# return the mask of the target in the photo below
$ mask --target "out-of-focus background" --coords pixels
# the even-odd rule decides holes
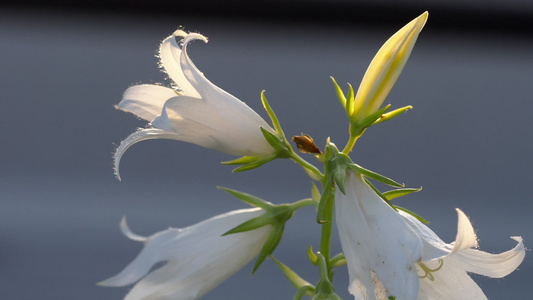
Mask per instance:
[[[156,51],[159,43],[179,26],[208,35],[210,43],[193,43],[188,50],[196,65],[212,82],[241,99],[265,118],[259,96],[263,89],[288,135],[310,134],[321,148],[328,136],[340,147],[347,141],[347,121],[328,76],[332,76],[345,88],[348,81],[357,87],[373,55],[391,34],[426,10],[430,11],[429,19],[398,82],[386,101],[396,108],[412,104],[415,109],[392,121],[369,129],[357,145],[351,157],[361,165],[424,191],[395,201],[431,220],[431,227],[447,242],[454,240],[456,228],[456,207],[463,209],[476,228],[482,250],[495,253],[507,250],[515,245],[509,236],[523,236],[527,247],[533,245],[531,179],[533,144],[531,118],[533,107],[533,2],[527,0],[455,1],[277,1],[252,2],[236,1],[114,1],[4,1],[0,9],[0,124],[4,137],[0,146],[0,294],[2,299],[121,299],[130,288],[103,288],[95,283],[116,274],[134,258],[143,246],[122,236],[117,225],[124,214],[133,231],[145,236],[170,227],[182,227],[245,205],[215,187],[219,185],[251,193],[275,203],[292,202],[310,195],[310,181],[296,164],[279,160],[247,173],[231,174],[231,167],[218,164],[235,158],[178,141],[148,141],[135,145],[124,155],[121,166],[122,183],[114,178],[111,157],[117,144],[145,122],[113,108],[126,88],[137,83],[169,83],[157,67]],[[289,299],[295,291],[272,261],[267,260],[252,279],[249,265],[205,297],[209,299]],[[317,280],[317,270],[305,259],[308,245],[318,246],[318,230],[312,208],[297,211],[274,255],[312,282]],[[502,280],[473,276],[490,299],[526,299],[530,293],[527,285],[533,276],[533,261],[529,254],[517,271]],[[340,267],[335,280],[338,293],[349,300],[347,271]],[[333,242],[335,251],[341,251],[337,237]]]

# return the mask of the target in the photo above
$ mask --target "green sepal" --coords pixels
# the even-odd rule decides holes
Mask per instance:
[[[252,276],[264,261],[267,257],[271,255],[279,243],[282,237],[284,229],[284,223],[281,225],[273,225],[273,228],[261,250],[255,262],[252,272]]]
[[[369,127],[376,121],[389,109],[391,105],[389,104],[381,109],[367,116],[362,120],[360,121],[356,120],[351,117],[350,118],[350,135],[353,137],[358,137],[362,135],[365,130]]]
[[[390,120],[396,117],[413,108],[413,107],[409,105],[392,111],[387,113],[382,114],[379,118],[372,123],[371,126]]]
[[[291,151],[291,147],[282,136],[280,136],[267,130],[262,127],[260,127],[260,129],[268,143],[274,148],[276,153],[276,157],[281,158],[289,158],[290,156]]]
[[[404,211],[404,212],[409,214],[417,219],[421,222],[425,224],[430,224],[430,222],[424,219],[424,218],[417,214],[405,208],[399,206],[393,205],[393,207],[397,210],[399,210]]]
[[[283,137],[285,136],[278,119],[268,102],[265,96],[265,92],[264,89],[261,93],[261,97],[262,103],[273,124],[274,128],[279,136]]]
[[[307,254],[310,261],[312,265],[318,265],[318,258],[315,254],[312,248],[312,246],[309,246],[307,250]]]
[[[309,296],[309,292],[312,296],[314,294],[315,290],[314,286],[305,286],[301,288],[300,288],[297,293],[293,298],[293,300],[301,300],[305,295]]]
[[[333,269],[334,268],[346,265],[347,264],[344,253],[340,253],[330,259],[330,265]]]
[[[412,193],[421,191],[422,189],[422,187],[418,188],[402,188],[388,191],[381,193],[389,200],[390,200],[407,195]]]
[[[231,161],[221,162],[221,164],[228,165],[242,165],[252,163],[262,158],[263,157],[257,156],[244,156],[237,159]]]
[[[224,236],[249,231],[268,225],[272,224],[268,211],[262,215],[251,219],[229,230],[223,234],[221,235]]]
[[[328,267],[325,259],[323,255],[319,252],[317,254],[319,261],[319,270],[320,278],[318,282],[315,287],[315,295],[310,300],[342,300],[342,298],[337,295],[333,286],[330,280],[329,275]]]
[[[252,206],[259,207],[264,209],[268,210],[275,206],[270,202],[262,199],[256,196],[246,193],[231,189],[219,186],[216,187],[218,188],[229,193],[239,199]]]
[[[315,182],[312,182],[311,195],[312,200],[316,202],[317,203],[321,202],[320,201],[321,196],[320,192],[314,183]]]
[[[334,78],[331,75],[330,77],[333,82],[335,86],[335,90],[341,104],[343,108],[346,108],[346,101],[347,101],[344,94],[342,90],[336,82]]]
[[[352,85],[348,83],[349,89],[347,96],[347,100],[346,104],[345,109],[348,115],[348,116],[352,113],[354,105],[354,95],[355,97],[354,91]]]
[[[275,258],[276,257],[271,256],[271,257],[294,287],[299,290],[299,292],[303,290],[303,294],[301,295],[311,296],[314,294],[315,288],[312,284],[303,279],[295,272],[287,266]]]
[[[411,215],[417,219],[421,222],[427,224],[431,223],[430,222],[426,220],[419,215],[405,208],[395,205],[392,204],[387,197],[378,190],[365,178],[365,182],[382,198],[385,202],[395,210],[397,211],[401,210]],[[416,189],[412,189],[415,190],[416,192]]]
[[[383,200],[392,208],[397,211],[399,210],[397,209],[396,209],[394,205],[392,205],[390,201],[372,184],[367,178],[364,178],[364,180],[378,196]]]
[[[335,190],[332,184],[331,176],[326,179],[326,184],[325,184],[323,193],[322,193],[317,211],[317,220],[316,218],[317,223],[322,224],[327,222],[331,222],[332,220],[323,218],[325,208],[329,201],[334,201],[334,194],[331,193]]]
[[[231,161],[226,162],[222,162],[222,164],[229,165],[243,164],[243,165],[232,170],[233,173],[235,173],[249,170],[257,168],[264,164],[269,162],[273,160],[277,157],[275,153],[270,155],[261,157],[247,156]]]
[[[368,178],[370,178],[383,183],[391,186],[403,188],[405,185],[397,182],[391,179],[379,174],[364,168],[354,163],[353,163],[349,165],[349,168],[358,173]]]

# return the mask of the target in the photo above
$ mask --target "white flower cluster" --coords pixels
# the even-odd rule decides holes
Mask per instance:
[[[498,254],[491,254],[477,250],[477,239],[470,221],[462,211],[458,209],[457,237],[453,243],[445,243],[430,229],[411,214],[397,210],[366,182],[363,174],[348,169],[342,176],[343,182],[333,184],[335,218],[350,279],[349,290],[356,300],[428,300],[432,299],[451,300],[486,299],[485,295],[467,273],[475,273],[498,278],[508,275],[517,268],[524,258],[525,250],[521,237],[511,237],[518,243],[512,250]],[[128,148],[139,141],[162,138],[184,141],[232,155],[258,157],[274,154],[275,150],[260,129],[275,132],[260,116],[241,101],[211,83],[195,66],[187,55],[187,45],[193,40],[208,41],[203,35],[178,30],[163,41],[160,47],[161,65],[174,83],[174,88],[152,85],[137,85],[126,90],[118,107],[150,122],[150,127],[135,132],[121,143],[115,154],[115,170],[118,178],[120,158]],[[143,242],[145,246],[136,259],[117,275],[100,283],[105,286],[123,286],[136,283],[125,299],[199,299],[258,255],[271,236],[274,226],[264,225],[225,235],[231,230],[265,215],[265,209],[259,207],[228,212],[183,229],[169,229],[147,237],[141,237],[131,232],[123,219],[121,227],[124,234],[132,240]],[[387,41],[372,62],[356,96],[340,97],[352,122],[358,126],[369,116],[376,113],[399,75],[427,18],[426,12],[407,25]],[[163,266],[151,272],[152,266],[165,261]],[[312,138],[298,140],[312,144]],[[365,127],[361,127],[357,134],[363,134]],[[323,155],[318,149],[316,156]]]

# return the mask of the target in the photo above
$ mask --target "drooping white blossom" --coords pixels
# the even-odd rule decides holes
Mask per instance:
[[[346,260],[350,279],[349,290],[356,300],[386,300],[390,296],[394,296],[398,299],[414,300],[418,292],[419,280],[415,264],[422,256],[422,241],[416,233],[402,217],[392,208],[365,182],[360,174],[348,171],[344,184],[345,195],[336,187],[335,198],[335,206],[336,222],[342,247]]]
[[[511,237],[518,243],[513,249],[499,254],[492,254],[474,249],[477,245],[477,238],[473,228],[468,218],[461,210],[457,209],[458,217],[458,227],[456,240],[449,244],[444,242],[428,227],[412,216],[403,212],[399,212],[423,241],[422,264],[417,264],[420,277],[420,288],[417,300],[478,300],[487,299],[480,287],[471,279],[467,272],[479,274],[490,277],[501,278],[513,272],[521,263],[525,256],[525,250],[521,237]]]
[[[161,65],[175,85],[174,88],[146,84],[133,86],[129,88],[124,92],[122,101],[118,104],[117,108],[134,114],[141,118],[150,122],[150,127],[133,133],[122,142],[115,153],[115,170],[119,179],[119,165],[121,157],[128,148],[138,142],[151,139],[173,139],[187,142],[233,155],[242,156],[262,156],[274,153],[274,149],[268,144],[259,127],[275,132],[259,115],[243,102],[211,83],[196,67],[187,54],[187,45],[194,40],[201,40],[207,43],[207,38],[197,33],[186,33],[179,30],[163,41],[160,47],[160,61]]]
[[[188,300],[198,299],[214,288],[241,268],[258,255],[273,226],[268,225],[249,231],[221,236],[227,231],[249,220],[262,214],[264,210],[256,208],[238,210],[219,215],[186,228],[180,229],[171,228],[157,233],[149,237],[142,237],[131,232],[123,219],[121,226],[123,233],[132,240],[144,242],[145,246],[137,257],[119,274],[98,284],[105,286],[125,286],[137,282],[131,291],[126,295],[125,300],[157,299]],[[150,272],[153,266],[162,262],[167,262],[162,267]]]

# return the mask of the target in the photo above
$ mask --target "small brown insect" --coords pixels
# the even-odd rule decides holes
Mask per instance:
[[[321,155],[322,153],[318,147],[315,144],[312,137],[308,135],[304,135],[300,136],[294,136],[292,137],[292,141],[296,144],[299,151],[303,153],[311,153]]]

